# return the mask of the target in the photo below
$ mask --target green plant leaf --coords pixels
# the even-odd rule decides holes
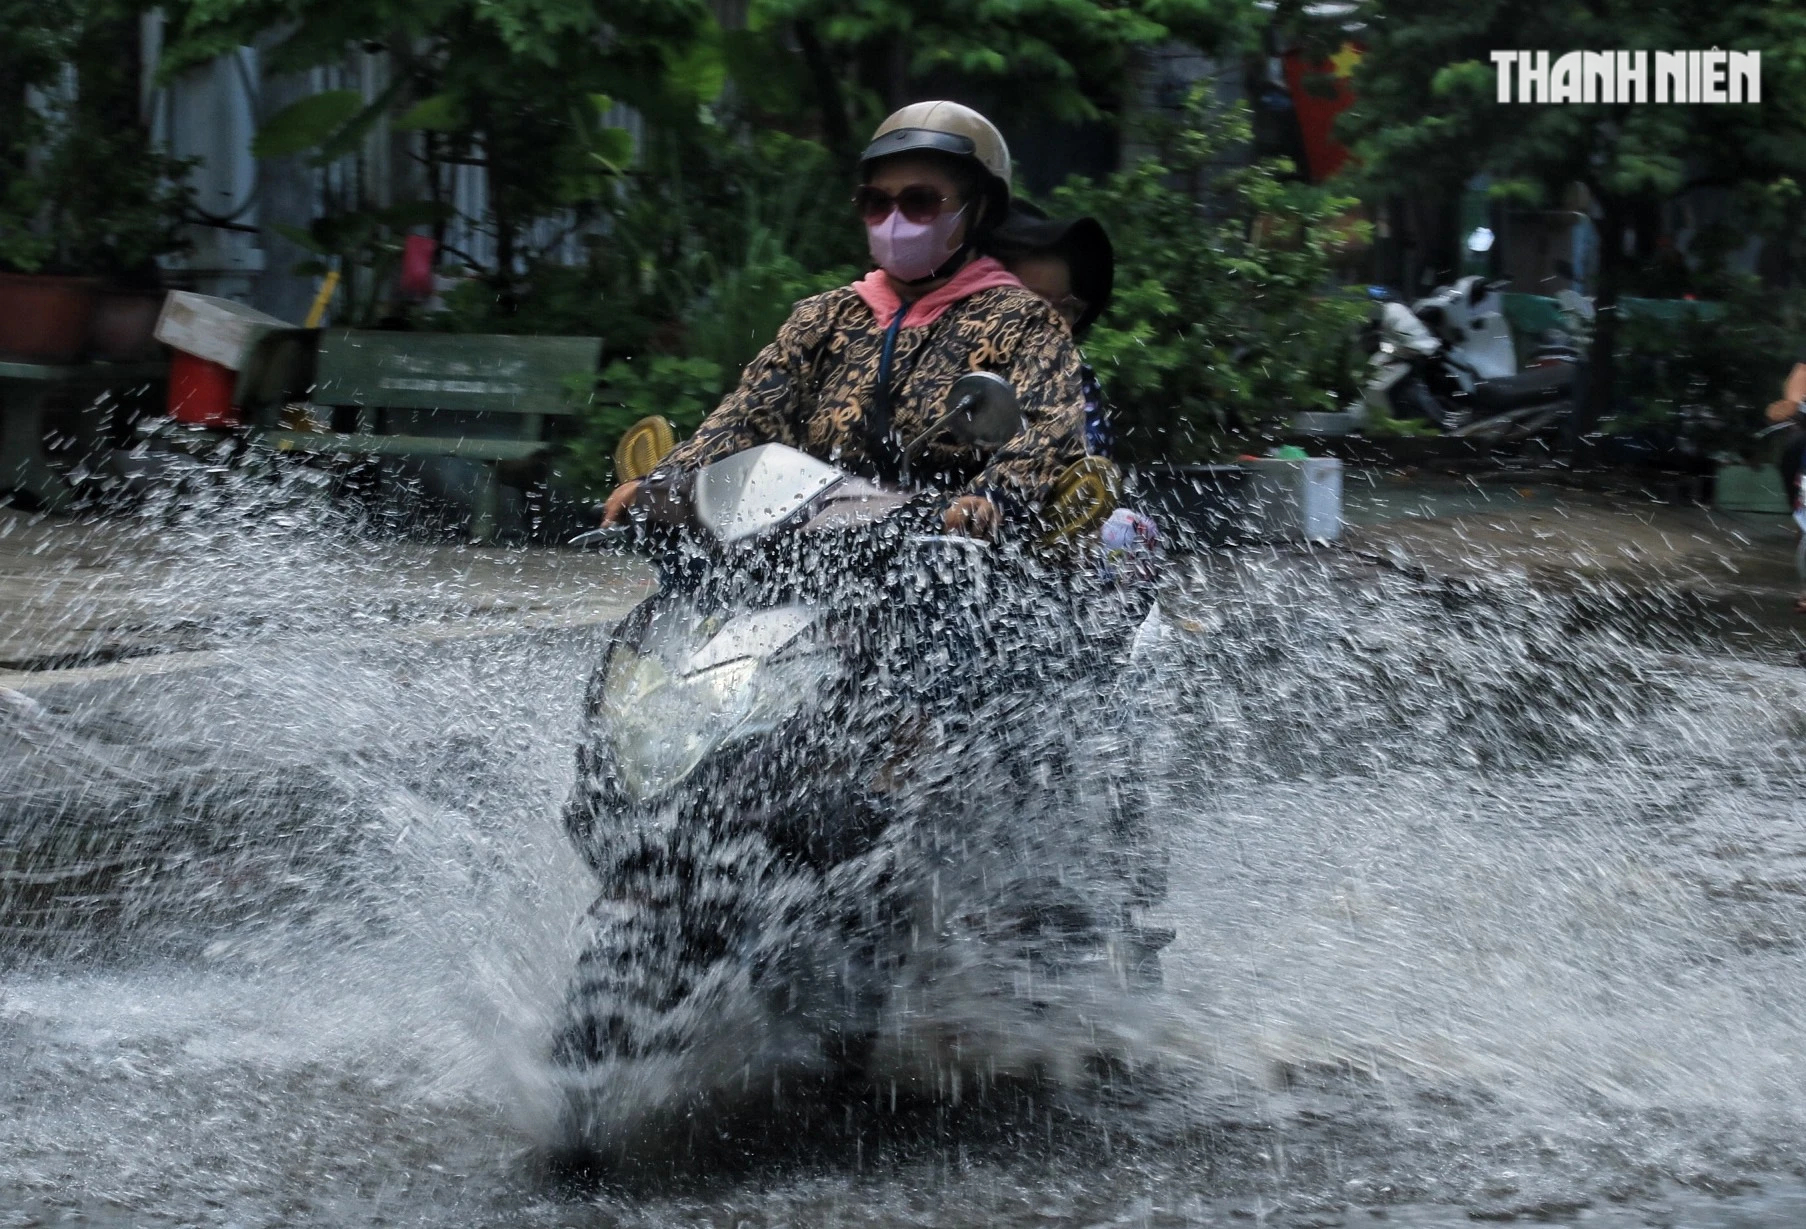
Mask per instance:
[[[713,40],[700,40],[667,59],[667,81],[675,92],[702,103],[711,102],[720,97],[727,81],[727,63],[719,43]]]
[[[330,90],[301,99],[279,111],[261,126],[252,143],[252,155],[259,158],[291,156],[323,145],[357,115],[364,105],[362,95],[356,90]]]
[[[419,101],[391,122],[391,128],[397,131],[418,131],[422,130],[443,132],[456,131],[464,124],[462,110],[456,98],[444,93],[430,96]]]
[[[292,243],[318,255],[331,255],[329,249],[322,244],[310,230],[281,223],[272,223],[270,229]]]
[[[317,164],[324,165],[354,152],[391,106],[405,84],[404,78],[397,78],[377,98],[348,118],[337,131],[321,143],[313,159]]]
[[[631,132],[625,128],[611,127],[598,131],[592,140],[590,155],[612,172],[618,173],[632,161],[635,151],[635,146]]]

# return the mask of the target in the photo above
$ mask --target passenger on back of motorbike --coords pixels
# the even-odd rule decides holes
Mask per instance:
[[[906,107],[882,123],[864,154],[856,199],[876,269],[857,283],[799,302],[777,337],[746,369],[739,385],[660,466],[659,474],[689,471],[762,443],[785,443],[865,478],[949,492],[941,522],[948,531],[988,538],[1004,516],[1032,521],[1042,512],[1058,474],[1084,454],[1084,400],[1078,355],[1058,314],[992,257],[978,255],[979,244],[1009,209],[1011,164],[1001,132],[979,113],[953,102],[925,102]],[[980,370],[996,372],[1018,389],[1024,428],[1002,447],[978,451],[947,439],[929,438],[906,465],[903,445],[939,418],[946,390],[959,375]],[[620,521],[641,487],[631,481],[614,490],[605,507],[604,524]]]
[[[1018,202],[1008,219],[991,236],[987,245],[1026,286],[1046,300],[1069,326],[1076,344],[1109,305],[1114,283],[1114,250],[1106,231],[1095,218],[1058,219],[1045,216],[1040,210]],[[1099,540],[1104,552],[1103,568],[1112,577],[1151,584],[1159,575],[1156,553],[1159,533],[1151,517],[1119,506],[1100,529]],[[1101,382],[1081,356],[1081,382],[1085,399],[1085,433],[1087,450],[1094,455],[1109,458],[1117,444]]]
[[[1076,345],[1109,304],[1114,282],[1114,252],[1106,231],[1095,218],[1058,219],[1045,216],[1040,210],[1018,202],[1005,222],[989,236],[987,246],[1026,287],[1046,300],[1067,324]],[[1102,389],[1094,371],[1081,357],[1081,379],[1086,401],[1085,433],[1088,451],[1108,457],[1115,446]]]

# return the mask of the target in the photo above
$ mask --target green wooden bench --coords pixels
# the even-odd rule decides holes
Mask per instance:
[[[44,447],[46,407],[54,393],[73,393],[88,397],[111,388],[123,388],[165,379],[168,366],[162,362],[132,364],[96,363],[56,366],[0,361],[0,492],[21,491],[33,496],[42,507],[53,511],[62,510],[75,498],[62,473],[53,465]],[[89,438],[83,444],[96,447],[99,441]]]
[[[389,331],[330,330],[320,335],[311,403],[338,411],[347,431],[300,431],[280,429],[268,420],[275,411],[266,410],[256,436],[277,451],[352,456],[450,458],[483,462],[483,476],[472,502],[470,531],[475,541],[492,542],[496,534],[501,466],[538,457],[552,448],[546,432],[549,419],[574,413],[568,377],[595,372],[601,343],[596,338],[442,334]]]

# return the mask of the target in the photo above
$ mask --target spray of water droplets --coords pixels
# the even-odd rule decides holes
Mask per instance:
[[[211,497],[114,526],[143,569],[142,606],[211,657],[206,666],[10,697],[0,712],[0,905],[11,942],[0,984],[0,1203],[46,1221],[70,1211],[139,1224],[322,1222],[432,1224],[956,1223],[1329,1224],[1380,1207],[1404,1224],[1480,1215],[1561,1218],[1590,1205],[1604,1224],[1690,1207],[1696,1224],[1721,1214],[1687,1201],[1763,1181],[1771,1214],[1794,1206],[1778,1175],[1799,1166],[1805,1014],[1800,681],[1692,639],[1640,634],[1527,588],[1449,591],[1327,557],[1249,556],[1187,564],[1168,583],[1169,636],[1139,698],[1152,729],[1139,751],[1172,859],[1164,992],[1138,1014],[1114,1017],[1135,1078],[1058,1101],[983,1099],[855,1120],[792,1104],[726,1145],[718,1181],[625,1192],[559,1186],[535,1167],[560,1112],[545,1060],[595,884],[559,827],[583,696],[606,625],[470,625],[494,613],[494,587],[448,553],[363,535],[294,482],[253,493],[227,482]],[[948,1024],[972,1003],[950,994],[917,1021]],[[997,1043],[1035,1041],[1033,1022],[1010,1017]],[[1025,818],[982,796],[964,799],[999,823]],[[522,588],[544,580],[526,553],[512,557]]]

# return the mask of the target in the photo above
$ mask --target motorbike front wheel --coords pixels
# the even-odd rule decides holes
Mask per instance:
[[[679,1049],[682,1043],[669,1027],[668,1014],[690,991],[693,979],[687,975],[687,944],[679,918],[670,910],[651,908],[636,900],[602,897],[590,908],[591,937],[581,954],[566,1003],[564,1023],[555,1040],[553,1059],[560,1066],[578,1068]]]

